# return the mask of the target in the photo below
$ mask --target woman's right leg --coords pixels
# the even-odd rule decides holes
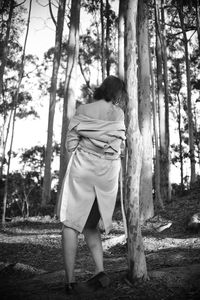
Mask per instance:
[[[75,274],[74,276],[75,262],[77,249],[78,239],[78,232],[75,230],[71,228],[64,226],[63,225],[62,238],[62,243],[63,253],[64,263],[66,278],[67,283],[70,283],[75,282]]]
[[[103,260],[103,250],[102,246],[101,235],[98,228],[85,228],[84,231],[83,231],[86,243],[92,255],[95,265],[95,274],[97,274],[104,271]]]

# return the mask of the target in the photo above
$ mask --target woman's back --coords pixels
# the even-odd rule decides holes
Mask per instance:
[[[108,121],[120,121],[124,119],[124,114],[121,108],[118,107],[112,104],[112,102],[108,102],[104,100],[100,100],[93,102],[93,103],[81,105],[78,107],[77,112],[78,114],[82,114],[88,117],[95,119],[103,120]]]

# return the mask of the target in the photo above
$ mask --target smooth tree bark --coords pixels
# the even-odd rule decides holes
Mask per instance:
[[[183,155],[182,138],[181,121],[181,104],[180,95],[179,92],[177,96],[178,102],[178,126],[179,142],[179,151],[180,167],[180,173],[181,183],[181,187],[182,193],[184,189],[183,176]]]
[[[166,183],[166,192],[165,190],[167,202],[171,202],[171,190],[170,169],[170,140],[169,119],[169,89],[168,72],[167,59],[168,61],[167,52],[166,31],[166,25],[165,27],[166,20],[165,15],[166,15],[164,7],[166,6],[166,0],[161,0],[161,14],[162,26],[162,30],[160,33],[161,43],[161,47],[163,62],[163,69],[164,83],[165,103],[165,139],[164,143],[165,147],[164,151],[165,163],[164,161],[165,165],[166,172],[162,176]]]
[[[104,21],[104,5],[103,0],[101,0],[100,3],[100,12],[101,28],[101,66],[102,78],[102,82],[105,78],[105,48],[104,46],[105,42],[105,38]]]
[[[119,12],[118,31],[118,77],[124,80],[124,39],[125,21],[125,15],[126,5],[126,1],[122,0],[120,0],[119,3]]]
[[[155,202],[154,206],[156,206],[162,209],[163,211],[164,207],[160,189],[161,188],[160,181],[160,160],[159,141],[159,128],[157,103],[157,99],[156,97],[154,77],[153,71],[152,60],[153,60],[150,52],[149,51],[150,58],[149,63],[150,61],[150,72],[151,82],[152,98],[153,118],[153,129],[154,135],[153,133],[155,150],[154,169],[154,182],[155,198]]]
[[[124,35],[125,33],[125,21],[126,5],[126,1],[120,0],[119,3],[118,24],[118,77],[124,81],[125,79],[124,71],[125,51],[124,53],[125,39]],[[125,147],[124,156],[122,160],[121,161],[121,169],[122,167],[120,174],[120,193],[121,207],[124,226],[125,236],[127,239],[127,223],[125,213],[125,183],[127,164],[127,147]],[[127,123],[127,120],[125,120],[125,123]],[[126,104],[125,106],[125,111],[126,109]],[[126,118],[126,113],[125,116]]]
[[[185,55],[186,74],[187,90],[187,111],[188,121],[189,141],[189,147],[190,167],[191,172],[190,177],[190,184],[192,184],[196,181],[195,160],[195,155],[194,134],[194,125],[192,109],[191,88],[190,63],[188,47],[189,40],[188,42],[186,31],[184,19],[183,6],[183,2],[182,0],[177,2],[177,5],[180,22],[183,36]]]
[[[154,210],[152,192],[152,136],[151,113],[150,90],[150,76],[149,47],[148,24],[148,5],[147,0],[140,0],[138,4],[138,55],[139,59],[138,82],[138,91],[139,113],[139,125],[142,136],[143,146],[143,150],[142,165],[140,181],[140,219],[142,223],[154,215]]]
[[[64,92],[63,114],[62,123],[61,141],[60,160],[59,186],[58,197],[60,189],[66,170],[69,159],[68,154],[66,148],[66,136],[68,127],[71,117],[75,114],[76,104],[76,72],[78,63],[79,43],[79,34],[80,12],[80,0],[72,0],[71,5],[70,29],[69,33],[68,48],[68,52],[66,74]]]
[[[2,96],[3,88],[3,77],[5,69],[7,63],[8,55],[8,44],[10,33],[12,19],[14,7],[14,0],[10,0],[9,3],[10,7],[9,8],[9,13],[8,18],[6,24],[6,33],[5,38],[3,42],[3,43],[0,44],[4,46],[2,47],[1,51],[1,55],[0,60],[1,60],[0,71],[0,97]]]
[[[3,170],[5,162],[6,150],[7,143],[10,130],[11,126],[11,123],[13,115],[14,110],[12,107],[10,114],[6,130],[6,134],[4,134],[4,130],[5,130],[3,127],[3,133],[1,137],[2,141],[1,142],[1,147],[2,151],[1,156],[0,173],[0,178],[2,178],[3,174]],[[4,126],[5,128],[5,125]]]
[[[200,164],[200,146],[198,134],[198,127],[199,129],[197,118],[198,120],[198,116],[199,116],[195,108],[194,113],[194,117],[195,123],[194,121],[195,125],[194,123],[195,127],[195,134],[196,132],[195,137],[195,143],[197,150],[197,157],[198,161],[197,159],[199,166]]]
[[[140,184],[140,178],[142,163],[142,137],[139,129],[138,116],[138,93],[137,60],[137,37],[136,28],[137,24],[138,2],[137,0],[129,0],[127,3],[126,15],[125,38],[125,78],[129,100],[127,106],[127,116],[128,120],[127,129],[128,158],[126,182],[126,211],[128,235],[127,241],[128,249],[128,277],[130,282],[135,282],[133,281],[140,278],[147,279],[147,272],[146,261],[144,253],[143,241],[141,233],[139,206]]]
[[[42,195],[42,201],[41,205],[46,206],[50,202],[51,198],[51,169],[52,153],[53,131],[54,120],[56,101],[57,80],[60,62],[61,54],[62,38],[65,12],[66,0],[60,0],[58,9],[56,26],[55,43],[54,53],[53,66],[51,81],[50,93],[49,110],[48,123],[47,136],[47,140],[45,158],[45,166],[43,186]]]
[[[156,49],[157,71],[157,82],[158,96],[159,118],[159,127],[160,149],[160,182],[161,186],[160,189],[162,198],[164,203],[169,201],[171,197],[170,188],[170,171],[169,150],[169,128],[168,97],[168,92],[167,94],[168,89],[166,86],[168,85],[167,78],[167,72],[165,64],[166,64],[165,54],[165,50],[163,32],[161,26],[160,16],[161,4],[160,0],[156,0],[155,10],[156,28]]]
[[[110,74],[110,16],[109,12],[110,8],[109,0],[106,0],[106,75],[109,76]]]
[[[197,0],[196,3],[196,17],[197,31],[198,36],[199,50],[199,54],[200,52],[200,0]]]
[[[11,159],[13,144],[14,136],[15,124],[17,107],[20,89],[24,73],[24,69],[25,55],[27,42],[29,30],[30,23],[30,19],[32,6],[32,0],[30,0],[29,7],[28,17],[27,22],[27,26],[24,44],[23,49],[22,57],[21,62],[19,68],[19,77],[16,90],[14,95],[13,98],[13,105],[14,109],[13,118],[12,128],[10,145],[8,154],[8,160],[7,173],[5,182],[4,195],[3,200],[2,219],[2,224],[5,224],[6,220],[6,208],[7,204],[8,186],[8,180],[9,176]]]
[[[180,170],[180,180],[181,190],[183,193],[184,188],[183,175],[183,151],[182,140],[183,142],[182,133],[182,116],[181,111],[182,107],[180,91],[182,86],[181,76],[180,61],[179,59],[178,59],[174,61],[175,72],[176,80],[176,94],[178,107],[177,108],[177,119],[178,127],[179,145],[179,152]]]
[[[155,112],[154,117],[156,121],[157,113],[157,105],[158,107],[158,143],[155,145],[158,146],[158,152],[156,153],[155,178],[157,184],[159,183],[160,187],[157,186],[157,194],[159,202],[157,202],[157,204],[161,204],[161,206],[163,206],[167,199],[167,195],[166,190],[167,190],[167,186],[165,182],[166,181],[162,182],[162,175],[165,172],[163,164],[164,158],[164,154],[162,154],[162,150],[161,149],[165,150],[165,144],[162,145],[162,141],[164,144],[165,138],[165,124],[166,126],[165,117],[165,106],[164,91],[163,82],[162,63],[161,42],[158,33],[158,27],[157,14],[156,9],[157,11],[157,5],[155,8],[155,15],[156,23],[155,21],[156,33],[156,59],[157,73],[156,71],[157,79],[157,102],[155,97],[155,101],[154,106]],[[156,128],[154,132],[157,132],[157,128]]]

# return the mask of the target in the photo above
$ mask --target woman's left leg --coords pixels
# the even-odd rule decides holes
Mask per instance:
[[[78,232],[75,230],[71,228],[64,226],[63,225],[62,238],[62,243],[63,253],[64,263],[66,278],[67,283],[71,283],[75,282],[74,270],[75,266],[75,262],[77,249],[78,239]]]

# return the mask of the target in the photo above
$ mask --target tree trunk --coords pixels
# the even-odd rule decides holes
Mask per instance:
[[[167,123],[168,125],[168,105],[165,93],[165,85],[163,73],[164,60],[163,43],[161,33],[160,16],[159,12],[160,8],[160,1],[156,0],[155,14],[156,20],[156,48],[157,70],[157,85],[158,93],[159,115],[159,126],[160,148],[160,182],[161,186],[160,189],[162,198],[164,202],[170,201],[169,186],[169,145]]]
[[[15,105],[13,117],[13,121],[12,128],[11,138],[10,147],[8,153],[8,157],[7,170],[5,182],[4,193],[3,201],[2,218],[2,224],[5,224],[6,220],[6,210],[7,204],[8,188],[8,184],[10,168],[11,159],[13,143],[14,135],[15,122],[16,110],[16,105]]]
[[[30,214],[30,208],[29,201],[30,200],[26,199],[26,217],[29,218]]]
[[[109,0],[106,0],[106,75],[109,76],[110,74],[110,16],[109,11],[110,7]]]
[[[120,0],[119,3],[119,15],[118,32],[118,77],[124,80],[124,35],[125,19],[125,15],[126,3],[124,0]]]
[[[53,68],[51,82],[49,109],[47,140],[45,160],[45,165],[44,178],[42,194],[42,206],[46,206],[46,204],[50,202],[51,198],[51,169],[52,151],[53,131],[54,117],[55,113],[56,97],[57,83],[57,79],[60,62],[61,52],[62,40],[63,26],[64,22],[65,8],[66,0],[60,0],[58,9],[57,18],[56,29],[55,46],[53,64]]]
[[[89,93],[92,94],[93,94],[92,90],[90,86],[90,76],[88,79],[87,76],[84,71],[83,66],[84,61],[83,63],[82,63],[80,55],[79,54],[78,61],[81,73],[85,81],[85,83]]]
[[[147,0],[140,0],[138,8],[138,50],[139,62],[138,83],[139,85],[138,90],[139,112],[139,123],[140,129],[142,136],[143,146],[143,150],[142,165],[140,181],[140,219],[142,223],[149,218],[153,217],[154,213],[153,201],[152,192],[152,148],[151,115],[150,90],[150,73],[149,50],[148,23],[148,9]]]
[[[156,206],[162,209],[164,209],[164,206],[161,194],[160,187],[161,187],[160,182],[160,159],[159,144],[159,140],[158,127],[159,129],[158,121],[157,104],[155,92],[155,87],[153,70],[152,63],[152,58],[150,53],[149,51],[150,57],[150,72],[151,76],[152,96],[153,116],[154,141],[155,145],[155,151],[154,170],[154,179],[155,201]]]
[[[166,172],[164,176],[163,176],[166,183],[166,191],[167,197],[166,197],[168,201],[171,201],[171,190],[170,169],[170,141],[169,120],[169,88],[168,77],[167,56],[167,47],[166,40],[165,19],[165,13],[164,9],[165,3],[166,5],[165,0],[161,0],[161,10],[162,28],[162,32],[160,32],[160,37],[162,41],[161,44],[162,55],[163,61],[163,66],[164,82],[165,102],[165,150],[164,148],[165,154],[165,166]]]
[[[182,193],[184,188],[183,179],[183,153],[182,140],[181,123],[181,104],[180,97],[179,92],[177,97],[178,99],[178,125],[179,141],[179,149],[180,165],[180,171],[181,183],[181,187]]]
[[[68,54],[67,63],[66,76],[64,90],[64,95],[63,114],[62,125],[61,142],[60,163],[59,186],[59,192],[65,174],[69,158],[65,145],[66,143],[66,138],[67,130],[71,117],[74,115],[76,107],[76,71],[78,62],[79,42],[79,34],[80,12],[80,0],[72,0],[71,9],[71,13],[70,28],[68,46]]]
[[[32,0],[30,0],[28,17],[27,24],[27,28],[26,33],[23,50],[21,63],[19,67],[20,68],[19,72],[19,76],[17,89],[14,96],[13,104],[14,108],[13,121],[12,131],[11,138],[9,153],[8,163],[7,174],[5,182],[4,196],[3,201],[2,220],[2,224],[5,224],[6,212],[7,201],[8,189],[8,181],[10,166],[12,151],[14,135],[15,123],[16,113],[18,101],[19,93],[23,76],[24,68],[24,64],[26,47],[28,35],[30,22],[30,18],[32,5]]]
[[[101,25],[101,62],[102,78],[102,82],[105,78],[105,57],[104,40],[105,40],[104,33],[104,7],[103,0],[101,0],[100,3],[100,9]]]
[[[10,113],[9,119],[7,127],[5,139],[4,138],[4,133],[2,135],[2,146],[1,144],[2,150],[1,160],[0,171],[0,178],[2,178],[3,174],[3,169],[5,161],[5,155],[7,143],[8,138],[11,124],[13,113],[14,110],[12,109]],[[4,129],[2,130],[4,131]]]
[[[126,2],[122,0],[120,0],[119,3],[119,7],[118,28],[118,77],[124,81],[124,63],[125,57],[124,53],[125,41],[124,37],[125,31],[125,20],[126,6]],[[124,225],[126,239],[127,237],[127,224],[124,210],[125,202],[125,195],[126,191],[125,184],[126,173],[127,165],[127,147],[125,147],[124,156],[121,162],[121,167],[122,169],[120,173],[121,178],[120,179],[121,184],[120,189],[121,207]],[[127,120],[125,120],[125,123],[127,123]],[[126,113],[125,116],[126,118]]]
[[[7,63],[8,53],[8,42],[10,34],[11,25],[12,15],[13,17],[14,4],[14,0],[10,0],[10,7],[9,14],[7,22],[6,35],[5,39],[3,43],[3,50],[1,50],[2,55],[1,57],[0,74],[0,97],[1,97],[3,89],[3,77],[5,68]]]
[[[145,259],[143,243],[141,232],[139,209],[139,201],[140,177],[142,162],[142,138],[139,130],[138,117],[138,89],[137,66],[137,42],[136,29],[138,0],[127,0],[126,21],[126,27],[125,32],[126,40],[125,55],[126,59],[125,68],[125,78],[129,99],[127,106],[127,115],[128,119],[127,132],[128,154],[127,176],[126,183],[126,211],[128,231],[128,237],[127,241],[128,245],[128,265],[129,271],[128,278],[133,283],[135,279],[142,278],[146,279],[147,277],[146,259]]]
[[[200,52],[200,0],[197,0],[196,3],[196,12],[197,18],[196,16],[197,28],[198,39],[199,47],[199,54]]]
[[[194,138],[194,126],[191,99],[191,85],[190,66],[190,62],[188,50],[188,42],[185,27],[183,13],[183,4],[182,0],[181,0],[180,4],[178,1],[178,11],[182,30],[185,52],[186,75],[187,87],[187,110],[188,120],[189,140],[189,148],[190,156],[189,154],[190,159],[190,163],[191,173],[190,183],[192,184],[195,182],[196,178],[195,167]]]

